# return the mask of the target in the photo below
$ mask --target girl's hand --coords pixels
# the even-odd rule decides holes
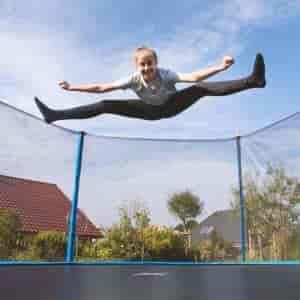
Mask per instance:
[[[69,90],[70,89],[70,85],[67,81],[61,80],[63,81],[59,81],[58,84],[61,88],[65,90]]]
[[[225,70],[229,68],[230,66],[234,64],[234,60],[233,57],[229,56],[224,56],[223,59],[222,64],[222,68]]]

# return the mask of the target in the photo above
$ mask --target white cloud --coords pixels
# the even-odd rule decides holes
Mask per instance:
[[[300,7],[300,0],[271,0],[267,1],[257,0],[250,1],[244,0],[228,0],[224,2],[224,15],[227,15],[228,19],[230,19],[235,22],[239,23],[241,26],[249,24],[254,24],[267,25],[271,22],[278,22],[282,19],[290,17],[299,13]]]

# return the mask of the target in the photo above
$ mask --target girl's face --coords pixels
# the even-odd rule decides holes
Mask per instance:
[[[156,75],[157,67],[157,62],[155,57],[150,53],[144,52],[145,53],[140,53],[137,57],[135,62],[137,71],[141,73],[144,79],[147,83],[150,82],[155,79]]]

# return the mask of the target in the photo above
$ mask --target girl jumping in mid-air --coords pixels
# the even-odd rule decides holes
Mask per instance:
[[[254,88],[262,88],[266,86],[265,75],[265,66],[262,54],[257,54],[252,73],[247,77],[237,80],[214,82],[203,82],[202,80],[227,69],[234,63],[234,59],[229,56],[225,56],[221,64],[217,66],[190,73],[177,73],[167,69],[158,68],[158,60],[156,52],[152,49],[145,47],[140,47],[135,50],[134,55],[134,60],[136,72],[127,78],[110,83],[102,84],[95,84],[72,86],[66,81],[60,81],[59,85],[63,90],[96,93],[103,93],[121,89],[131,89],[138,95],[140,99],[112,100],[104,100],[91,104],[68,109],[58,110],[51,109],[44,104],[35,96],[36,103],[46,122],[49,123],[60,120],[73,119],[82,119],[94,117],[103,114],[111,114],[147,120],[157,120],[172,117],[180,113],[185,110],[201,98],[205,96],[223,96]],[[175,84],[180,82],[196,83],[179,91],[176,90]]]

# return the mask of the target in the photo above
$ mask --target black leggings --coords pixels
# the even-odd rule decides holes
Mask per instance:
[[[92,104],[61,110],[52,110],[47,107],[37,99],[36,100],[39,107],[47,122],[53,122],[58,120],[75,119],[84,119],[94,117],[103,114],[111,114],[147,120],[158,120],[175,116],[188,108],[201,98],[205,96],[221,96],[228,95],[249,89],[260,87],[256,84],[251,82],[250,77],[242,79],[229,81],[213,82],[201,82],[176,92],[170,95],[168,100],[163,105],[150,105],[136,99],[128,100],[103,100]]]

